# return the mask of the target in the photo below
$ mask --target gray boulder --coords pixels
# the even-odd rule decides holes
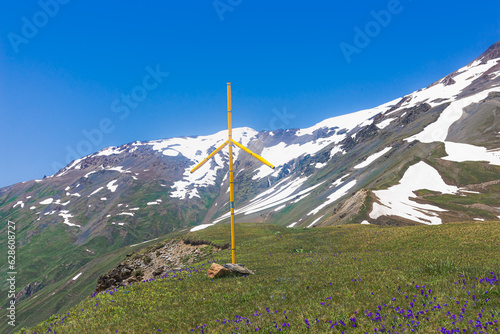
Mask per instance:
[[[226,263],[228,264],[224,264],[224,267],[239,275],[254,275],[254,272],[247,268],[243,265],[242,264],[238,264]]]

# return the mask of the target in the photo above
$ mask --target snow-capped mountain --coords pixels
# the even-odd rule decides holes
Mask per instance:
[[[257,132],[249,128],[233,129],[233,138],[270,161],[276,167],[273,171],[236,148],[235,155],[236,222],[268,222],[294,227],[315,227],[334,224],[424,224],[433,225],[462,220],[499,220],[500,214],[500,41],[469,64],[427,87],[377,107],[327,119],[309,128]],[[226,149],[192,175],[191,169],[227,139],[227,131],[222,131],[209,136],[185,137],[134,143],[108,148],[74,161],[54,175],[44,179],[21,183],[0,189],[0,218],[17,222],[19,254],[42,253],[51,247],[65,254],[72,254],[75,260],[64,260],[58,270],[46,271],[54,266],[50,260],[27,260],[26,265],[36,265],[45,274],[33,273],[25,276],[23,284],[37,283],[37,290],[20,298],[30,297],[42,288],[58,283],[61,276],[74,274],[97,257],[119,248],[183,229],[197,230],[229,220],[228,154]],[[58,241],[57,245],[46,245],[55,235]]]

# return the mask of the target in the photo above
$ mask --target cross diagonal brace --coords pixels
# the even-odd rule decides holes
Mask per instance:
[[[244,151],[264,164],[268,166],[273,169],[276,167],[274,166],[266,160],[257,154],[253,152],[241,144],[236,141],[232,140],[231,141],[231,142]]]
[[[227,140],[215,150],[206,158],[193,168],[190,172],[191,173],[193,173],[200,168],[209,160],[226,146],[229,142],[229,140]]]

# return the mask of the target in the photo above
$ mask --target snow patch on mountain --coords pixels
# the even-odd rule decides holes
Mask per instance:
[[[115,192],[118,186],[117,183],[116,185],[117,180],[112,180],[114,181],[109,182],[106,187],[112,192]]]
[[[117,147],[112,146],[104,149],[95,154],[95,156],[104,156],[117,155],[122,153],[126,151],[126,148],[120,149]]]
[[[327,119],[309,128],[299,130],[294,134],[298,137],[309,135],[313,135],[315,131],[325,128],[334,129],[338,130],[327,137],[309,141],[302,144],[289,144],[281,142],[271,147],[264,148],[261,154],[264,157],[270,157],[271,163],[278,167],[301,156],[308,154],[312,156],[324,148],[330,145],[339,143],[347,137],[347,133],[358,127],[367,126],[373,122],[372,118],[378,114],[383,113],[390,109],[402,99],[400,98],[394,100],[374,108],[360,111]],[[277,176],[279,172],[278,168],[274,171],[265,166],[262,166],[257,169],[255,174],[252,179],[257,180],[269,176]],[[335,146],[330,153],[331,158],[337,153],[345,153],[339,146]],[[389,123],[381,126],[385,127],[394,119],[383,121]]]
[[[334,128],[345,129],[349,132],[358,126],[362,126],[371,124],[371,118],[380,113],[383,113],[390,109],[399,102],[402,98],[398,98],[394,100],[371,109],[362,110],[360,111],[344,115],[333,117],[325,120],[311,127],[303,129],[298,130],[296,133],[297,136],[311,135],[317,130],[323,128]]]
[[[436,212],[448,211],[429,204],[422,204],[412,200],[411,198],[415,197],[414,191],[424,189],[440,192],[444,194],[455,194],[459,190],[457,187],[446,184],[439,173],[433,168],[424,162],[420,162],[410,166],[398,184],[384,190],[372,191],[378,198],[380,203],[374,203],[372,212],[368,215],[374,220],[381,216],[397,216],[428,225],[438,225],[442,223],[441,219]]]
[[[217,172],[224,167],[225,160],[228,156],[227,149],[220,152],[194,173],[190,173],[190,170],[202,161],[215,149],[224,143],[227,139],[227,131],[221,131],[213,135],[193,137],[174,138],[160,141],[152,142],[153,150],[164,152],[170,150],[178,151],[182,155],[191,161],[191,165],[185,169],[182,179],[173,183],[173,190],[171,197],[180,199],[200,197],[197,188],[210,186],[215,184]],[[233,139],[246,146],[251,139],[258,133],[250,128],[245,127],[233,129]],[[211,165],[215,162],[215,167],[211,169]]]
[[[209,224],[202,224],[192,228],[190,231],[191,232],[193,232],[205,229],[216,224],[217,223],[211,223]]]
[[[306,227],[308,228],[312,228],[321,218],[323,218],[324,215],[322,215],[322,216],[316,219],[310,224]]]
[[[317,184],[301,191],[297,192],[300,187],[308,180],[305,176],[288,182],[281,182],[255,197],[249,204],[234,212],[241,213],[246,215],[254,213],[274,207],[308,194],[316,188],[320,186],[323,182]]]
[[[363,162],[353,167],[356,169],[359,169],[367,167],[369,165],[379,158],[392,149],[392,147],[386,147],[381,151],[374,154],[370,156]]]
[[[179,155],[180,153],[179,151],[172,149],[168,149],[161,152],[166,156],[170,156],[174,157]]]
[[[249,204],[241,208],[235,210],[235,214],[243,214],[247,215],[278,206],[290,201],[295,202],[300,199],[304,198],[312,192],[316,188],[323,184],[323,182],[300,191],[297,190],[307,181],[306,177],[293,180],[286,178],[282,180],[269,189],[263,192],[252,199]],[[191,232],[207,228],[214,225],[225,219],[230,218],[230,212],[227,212],[210,223],[197,226],[190,230],[193,231]]]
[[[499,59],[495,59],[483,64],[478,60],[464,67],[457,71],[457,74],[452,77],[455,83],[451,84],[446,84],[448,77],[444,78],[434,85],[420,90],[408,95],[408,100],[400,106],[403,108],[408,108],[416,106],[422,103],[428,103],[432,108],[445,102],[449,102],[455,98],[476,79],[482,75],[499,62]]]
[[[52,199],[54,198],[48,198],[48,199],[41,201],[40,204],[45,205],[51,204],[54,200]]]
[[[333,182],[330,186],[330,188],[333,187],[337,187],[341,185],[345,180],[349,178],[350,175],[348,174],[346,175],[345,175],[339,178]]]
[[[123,166],[117,166],[115,167],[105,168],[104,170],[112,171],[116,171],[120,173],[131,173],[130,171],[126,170],[123,169]]]
[[[74,216],[70,214],[68,210],[64,210],[59,213],[59,216],[63,217],[64,220],[63,223],[69,226],[74,227],[81,227],[80,225],[72,223],[69,220],[69,218],[73,218]]]
[[[75,281],[82,275],[82,272],[80,272],[80,273],[73,277],[72,280]]]
[[[446,140],[450,126],[461,118],[463,113],[464,108],[474,103],[477,103],[486,98],[490,92],[499,91],[498,87],[492,89],[486,90],[476,94],[453,102],[442,112],[437,121],[428,125],[419,133],[410,137],[405,139],[407,141],[412,141],[417,140],[423,143],[430,143],[436,141],[444,142]]]
[[[134,213],[124,212],[117,214],[119,215],[123,215],[134,216]]]
[[[49,178],[54,176],[55,175],[56,177],[60,177],[64,175],[74,168],[77,167],[78,164],[86,158],[81,158],[75,160],[68,166],[62,169],[57,173],[51,176],[48,176]]]
[[[278,207],[273,210],[275,212],[277,212],[285,208],[286,206],[286,204],[284,204]]]
[[[103,189],[104,189],[104,187],[100,187],[97,189],[88,196],[89,197],[95,194]]]
[[[330,158],[332,158],[338,153],[345,154],[345,152],[341,147],[339,144],[338,146],[334,146],[330,152]]]
[[[24,203],[23,201],[19,201],[12,207],[15,208],[18,206],[21,206],[19,207],[24,208]]]
[[[307,142],[303,144],[295,144],[289,145],[284,142],[280,142],[280,143],[271,147],[265,147],[260,155],[264,157],[269,157],[270,162],[276,166],[279,167],[290,161],[306,154],[313,155],[325,147],[333,143],[338,143],[346,138],[346,134],[339,135],[335,134],[326,138],[320,138],[316,140]],[[278,168],[274,170],[265,165],[263,165],[256,170],[257,173],[252,177],[253,180],[257,180],[271,175],[273,176],[277,176],[279,172]]]
[[[383,121],[376,124],[375,124],[379,129],[383,129],[388,126],[391,122],[395,120],[397,118],[388,118],[384,120]]]
[[[322,204],[308,213],[307,215],[313,215],[317,213],[321,210],[339,199],[344,196],[349,192],[349,190],[355,186],[357,182],[356,180],[352,180],[352,181],[344,185],[326,198],[328,199]]]
[[[486,161],[492,164],[500,166],[500,150],[488,150],[483,147],[460,143],[445,141],[445,149],[448,155],[441,159],[458,162],[471,161]]]

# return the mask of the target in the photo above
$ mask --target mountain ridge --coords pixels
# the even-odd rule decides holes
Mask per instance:
[[[495,220],[499,217],[500,171],[500,58],[500,42],[492,46],[474,61],[431,85],[377,107],[326,119],[308,128],[258,131],[245,127],[233,129],[234,138],[275,165],[275,171],[261,165],[239,150],[235,154],[236,222],[265,222],[291,227],[311,227],[353,223],[392,225],[438,224],[467,220]],[[99,259],[103,257],[112,262],[110,253],[123,255],[128,247],[169,234],[197,230],[228,221],[228,152],[221,152],[193,175],[188,171],[228,138],[225,130],[211,135],[133,142],[116,147],[109,147],[72,162],[52,176],[0,188],[0,221],[16,221],[18,229],[17,242],[24,273],[19,280],[19,289],[36,285],[35,295],[26,296],[20,303],[31,310],[41,306],[35,297],[63,306],[75,301],[59,292],[51,297],[51,291],[81,272],[81,280],[94,280],[103,263]],[[0,240],[4,248],[7,240]]]

